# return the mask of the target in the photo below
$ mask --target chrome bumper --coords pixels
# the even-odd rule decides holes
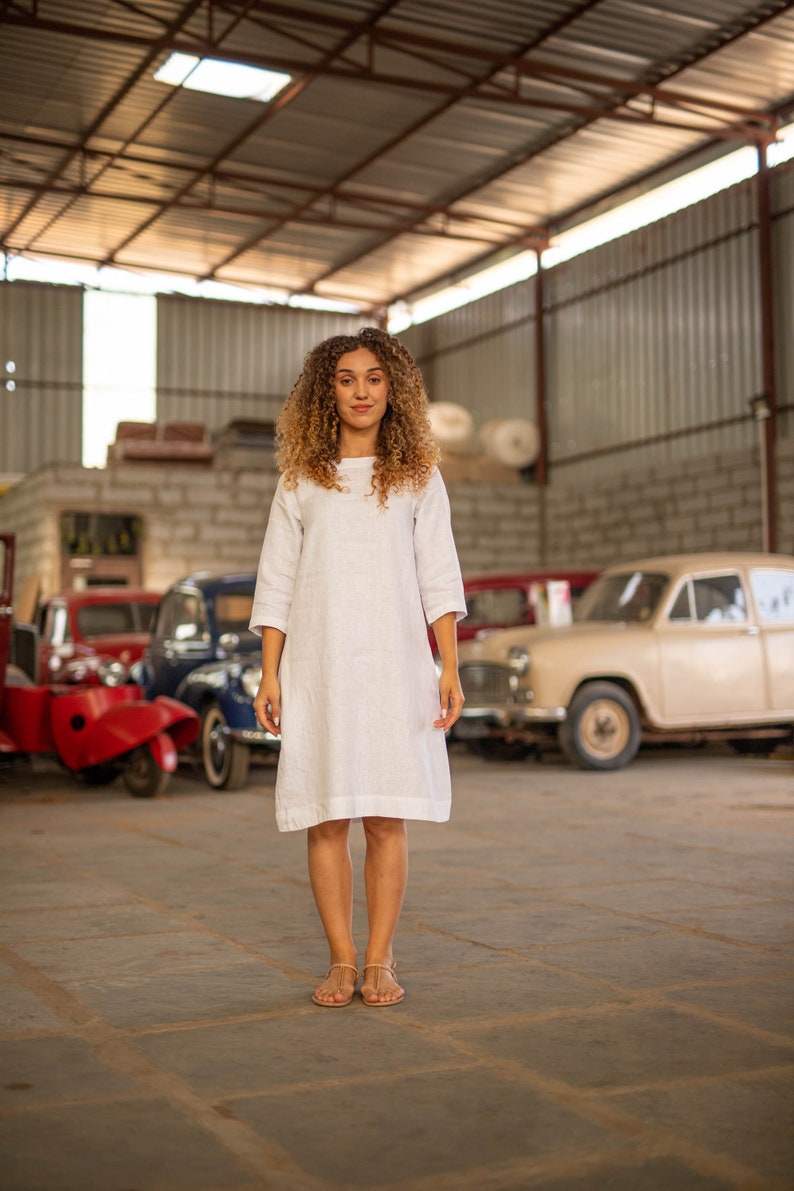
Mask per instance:
[[[562,707],[544,708],[513,704],[464,706],[461,713],[461,719],[486,721],[494,726],[509,727],[538,723],[559,723],[566,718],[566,708]]]

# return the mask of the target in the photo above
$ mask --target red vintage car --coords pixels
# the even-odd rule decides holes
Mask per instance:
[[[0,758],[9,759],[37,754],[54,755],[68,769],[92,785],[108,783],[121,773],[131,794],[149,798],[163,791],[177,763],[177,751],[186,747],[198,734],[200,723],[195,711],[166,696],[147,703],[138,685],[40,685],[31,676],[38,673],[36,627],[12,624],[14,536],[0,533]]]
[[[51,597],[40,606],[36,618],[39,634],[39,657],[38,680],[41,684],[64,683],[90,683],[117,686],[126,682],[132,665],[141,658],[148,642],[154,614],[160,598],[158,594],[143,589],[123,586],[109,586],[67,591]]]
[[[579,597],[600,572],[592,569],[575,570],[559,569],[545,569],[522,572],[474,576],[464,579],[464,589],[467,606],[467,617],[458,624],[458,637],[460,641],[471,639],[483,631],[536,623],[539,600],[543,600],[550,581],[566,581],[569,587],[571,604],[574,610]]]

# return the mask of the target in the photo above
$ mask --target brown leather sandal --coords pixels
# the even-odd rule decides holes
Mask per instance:
[[[334,963],[329,969],[326,977],[326,981],[335,969],[339,970],[337,985],[336,989],[332,990],[333,993],[342,991],[344,979],[344,970],[348,969],[354,972],[354,983],[358,980],[359,974],[358,970],[355,966],[344,963]],[[327,1007],[334,1008],[347,1006],[352,1002],[355,989],[346,1000],[325,1000],[318,998],[316,992],[312,994],[312,1001],[316,1004],[322,1007]]]
[[[366,985],[366,973],[368,969],[376,968],[376,979],[373,987],[376,994],[380,991],[381,972],[385,972],[396,982],[396,965],[389,966],[385,964],[372,963],[364,965],[363,972]],[[369,1007],[387,1007],[399,1004],[404,998],[404,990],[400,990],[398,995],[388,1001],[370,1001],[364,995],[364,986],[362,986],[361,995],[363,1003]]]

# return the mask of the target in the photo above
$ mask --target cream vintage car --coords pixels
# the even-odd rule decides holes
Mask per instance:
[[[711,737],[727,739],[740,752],[771,752],[780,740],[791,738],[794,721],[794,557],[759,553],[712,553],[650,558],[610,567],[584,592],[573,623],[563,627],[522,627],[485,634],[460,646],[461,678],[467,702],[453,733],[476,750],[494,757],[524,755],[554,735],[567,759],[583,768],[613,770],[629,764],[643,740],[694,741]]]

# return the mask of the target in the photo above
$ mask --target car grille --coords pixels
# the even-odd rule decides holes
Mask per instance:
[[[510,698],[511,692],[509,680],[511,671],[506,667],[496,664],[474,663],[465,663],[460,668],[460,677],[465,697],[471,703],[480,703],[488,701],[504,702]]]

